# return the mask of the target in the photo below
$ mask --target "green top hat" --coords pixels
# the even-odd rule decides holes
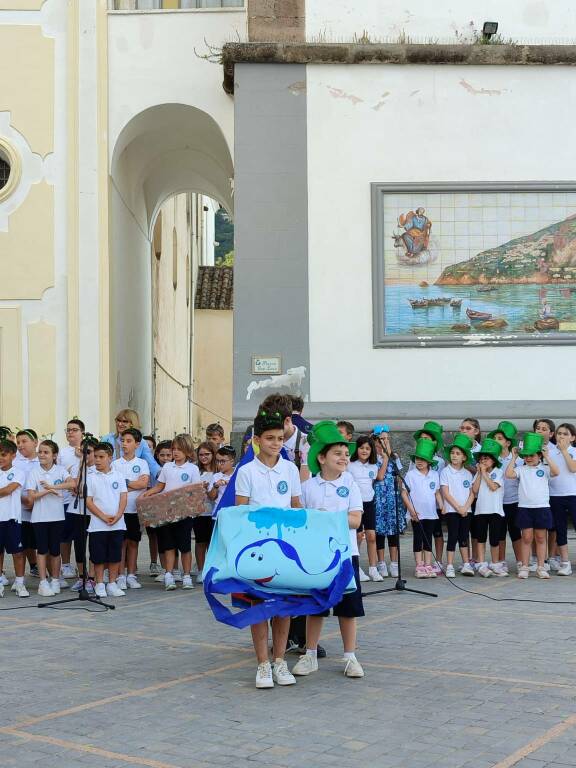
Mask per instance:
[[[447,460],[450,461],[450,452],[452,448],[459,448],[466,456],[465,464],[472,464],[473,460],[471,451],[473,446],[473,442],[468,436],[463,433],[456,433],[451,444],[445,448],[444,454]]]
[[[522,448],[519,452],[519,456],[524,457],[539,453],[542,451],[543,445],[543,437],[539,434],[532,432],[528,432],[524,435]]]
[[[487,438],[494,438],[497,433],[500,433],[504,435],[506,439],[510,441],[513,448],[517,443],[516,436],[518,432],[517,428],[512,422],[508,421],[502,421],[497,425],[496,429],[488,433]]]
[[[437,466],[437,462],[435,458],[435,443],[429,440],[420,438],[417,441],[414,453],[409,457],[414,461],[418,458],[425,460],[435,469]]]
[[[442,438],[443,428],[438,422],[432,421],[426,421],[423,426],[412,435],[417,442],[420,438],[422,433],[430,434],[434,439],[436,443],[436,450],[439,454],[443,449],[443,442]]]
[[[501,467],[501,463],[499,459],[502,449],[501,444],[487,436],[482,442],[480,449],[477,453],[477,457],[484,455],[492,456],[496,467]]]
[[[308,454],[308,465],[310,472],[314,475],[318,474],[321,469],[317,458],[320,451],[324,448],[330,445],[342,444],[347,446],[351,455],[356,450],[356,442],[349,442],[345,439],[337,428],[336,422],[329,420],[324,420],[316,423],[308,434],[307,439],[310,446]]]

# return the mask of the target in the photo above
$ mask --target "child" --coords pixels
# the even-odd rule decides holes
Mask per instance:
[[[68,444],[58,451],[57,463],[66,469],[69,476],[72,476],[72,469],[80,464],[82,456],[81,446],[85,429],[84,423],[80,419],[74,418],[67,422],[65,434]],[[74,519],[69,507],[73,499],[71,491],[65,490],[62,497],[64,505],[65,523],[61,545],[61,557],[62,563],[60,576],[63,579],[76,577],[76,571],[71,563],[71,555],[74,525]]]
[[[402,463],[392,448],[388,432],[384,431],[378,432],[374,431],[373,436],[376,447],[378,470],[377,478],[374,484],[376,517],[376,541],[378,561],[377,569],[382,577],[388,577],[388,570],[385,560],[385,545],[387,537],[390,557],[390,577],[398,578],[398,561],[399,535],[406,530],[406,513],[401,501],[395,480],[394,465],[399,472],[402,468]]]
[[[283,509],[300,507],[301,486],[298,470],[294,464],[280,456],[284,440],[284,419],[280,413],[260,410],[254,422],[254,442],[259,451],[258,456],[238,469],[235,483],[236,505],[252,504],[258,506],[266,505]],[[271,622],[272,630],[274,665],[270,664],[268,652],[268,621],[263,621],[251,626],[252,640],[258,663],[256,678],[256,688],[272,688],[275,682],[282,686],[295,684],[295,679],[289,671],[284,659],[291,617],[274,617]],[[232,603],[244,607],[255,602],[245,595],[235,595]]]
[[[185,517],[179,520],[157,528],[158,550],[165,556],[165,566],[164,583],[166,592],[176,590],[176,581],[173,573],[176,566],[177,551],[180,551],[183,571],[182,582],[182,588],[189,590],[194,588],[191,575],[192,559],[191,549],[192,517]],[[161,468],[156,485],[143,493],[142,497],[149,497],[158,493],[171,491],[184,486],[202,482],[198,467],[193,462],[194,448],[191,436],[187,434],[181,434],[176,436],[172,442],[172,461],[167,463]]]
[[[438,518],[437,509],[443,511],[443,501],[440,491],[440,482],[438,472],[434,469],[437,465],[434,456],[435,443],[421,438],[417,441],[415,451],[410,457],[416,466],[407,472],[405,480],[407,488],[403,486],[402,493],[402,498],[410,514],[413,530],[413,551],[416,559],[416,578],[435,578],[437,574],[431,566],[432,552],[431,543],[433,536],[434,523]]]
[[[517,570],[522,567],[522,554],[521,533],[516,523],[518,508],[518,488],[519,482],[517,478],[511,479],[506,476],[506,469],[511,461],[515,460],[515,466],[522,466],[522,460],[517,458],[514,460],[511,449],[517,444],[516,437],[518,430],[512,422],[506,421],[501,421],[493,432],[488,433],[488,437],[496,440],[503,447],[500,456],[500,460],[504,474],[504,486],[503,505],[504,517],[502,521],[502,528],[500,537],[499,560],[503,568],[507,571],[506,554],[506,538],[508,533],[511,540],[517,565]]]
[[[40,466],[29,471],[26,480],[26,496],[32,504],[31,519],[37,550],[37,558],[40,576],[38,594],[46,598],[60,593],[61,558],[60,553],[61,541],[65,525],[64,502],[62,492],[64,488],[73,489],[76,484],[65,468],[57,464],[58,448],[57,444],[51,440],[44,440],[39,445],[38,454]],[[51,573],[51,580],[47,579]]]
[[[475,458],[476,454],[479,450],[482,437],[480,425],[478,419],[471,417],[466,417],[461,423],[459,428],[461,433],[466,435],[472,440],[473,444],[471,451],[472,459],[472,467],[474,468],[476,463]],[[476,526],[476,520],[473,515],[471,522],[471,534],[472,552],[471,563],[474,567],[478,561]],[[472,507],[473,513],[475,508],[475,501]]]
[[[214,479],[219,474],[218,469],[226,470],[229,464],[234,467],[235,450],[230,446],[222,446],[216,450],[213,443],[205,442],[198,447],[197,454],[201,480],[207,492],[208,500],[205,513],[193,519],[193,527],[195,538],[195,557],[198,569],[196,579],[197,583],[203,583],[203,571],[207,549],[211,539],[214,525],[212,514],[214,506],[213,502],[214,498],[210,494]],[[225,485],[221,484],[223,493]],[[217,493],[218,500],[222,495]]]
[[[356,444],[356,448],[351,457],[348,469],[360,490],[363,504],[363,512],[361,526],[366,538],[369,564],[368,576],[371,581],[383,581],[383,577],[377,569],[376,526],[374,498],[374,482],[379,472],[376,450],[373,439],[366,435],[358,437]],[[381,473],[380,480],[384,476],[385,468]]]
[[[477,572],[484,577],[490,577],[493,573],[497,576],[504,577],[508,575],[507,570],[499,563],[499,553],[500,537],[504,515],[503,506],[503,474],[499,457],[502,449],[500,443],[490,438],[486,438],[482,442],[480,449],[477,453],[477,464],[478,470],[473,485],[473,491],[477,498],[475,511],[478,554]],[[489,533],[492,563],[489,567],[485,558],[486,540]]]
[[[450,463],[440,472],[440,480],[441,490],[444,502],[444,514],[448,529],[447,556],[446,577],[455,578],[454,559],[457,542],[458,543],[463,563],[461,571],[462,575],[474,577],[475,573],[469,561],[469,535],[471,519],[471,509],[474,498],[474,494],[472,490],[473,474],[464,466],[471,463],[471,454],[472,442],[465,434],[455,434],[453,442],[445,448],[445,454]]]
[[[413,434],[414,440],[425,439],[435,442],[435,451],[434,456],[437,466],[437,471],[439,474],[446,465],[443,455],[444,451],[443,440],[443,427],[438,422],[432,421],[427,421],[420,430],[418,430]],[[443,558],[444,540],[442,526],[442,516],[438,513],[438,518],[434,524],[434,531],[433,531],[435,550],[435,562],[432,567],[437,576],[442,570],[439,564]],[[414,463],[410,462],[409,469],[414,469]]]
[[[99,598],[124,596],[125,592],[116,583],[119,571],[126,528],[123,514],[127,504],[127,491],[125,479],[111,467],[114,449],[110,443],[106,442],[96,444],[94,451],[94,459],[96,471],[88,476],[87,508],[91,516],[88,532],[90,557],[95,569],[95,593]],[[104,585],[104,571],[107,567],[109,572],[109,583]]]
[[[153,435],[146,435],[142,437],[153,454],[156,450],[156,446],[157,446],[156,440]]]
[[[224,444],[224,431],[222,427],[219,423],[214,423],[207,426],[205,431],[206,437],[206,441],[212,444],[216,449]]]
[[[164,555],[160,555],[160,566],[158,563],[159,556],[157,538],[157,529],[153,527],[147,526],[146,529],[148,540],[150,559],[149,572],[151,576],[155,576],[157,581],[163,582],[165,570],[164,565]],[[158,443],[154,451],[154,457],[160,469],[166,463],[172,460],[172,445],[171,441],[167,440]],[[149,484],[151,487],[157,482],[150,480]]]
[[[304,507],[333,512],[347,512],[352,560],[357,591],[345,595],[333,609],[333,614],[338,618],[344,649],[344,676],[352,678],[362,678],[365,672],[356,657],[357,618],[364,615],[359,575],[359,557],[356,530],[361,523],[363,506],[361,492],[348,470],[349,451],[355,452],[355,445],[344,440],[336,424],[330,421],[322,421],[315,424],[310,433],[311,446],[308,458],[310,470],[315,476],[303,483],[302,494]],[[317,651],[324,617],[330,615],[328,611],[322,614],[308,616],[306,624],[306,654],[302,656],[293,668],[293,675],[308,675],[318,670]]]
[[[30,469],[39,468],[39,461],[37,456],[38,440],[37,433],[32,429],[28,428],[17,432],[16,441],[19,455],[14,458],[14,466],[24,472],[25,480]],[[22,506],[21,514],[22,530],[22,542],[25,556],[29,563],[30,575],[35,577],[39,576],[36,553],[36,543],[34,537],[34,533],[31,522],[31,505],[23,492],[21,496]],[[22,490],[26,487],[24,482]],[[60,586],[65,587],[66,582]],[[11,588],[14,590],[14,583]]]
[[[123,457],[112,462],[112,469],[116,471],[125,479],[127,490],[127,501],[124,513],[124,521],[126,525],[126,536],[122,549],[122,556],[117,583],[120,589],[138,589],[142,587],[136,576],[138,550],[141,539],[141,527],[136,507],[136,499],[147,489],[150,478],[150,470],[146,461],[141,458],[137,458],[136,453],[143,438],[142,433],[133,427],[125,430],[121,436],[121,446]],[[124,564],[126,564],[127,576],[124,575]]]
[[[73,518],[73,539],[76,564],[78,571],[78,578],[70,590],[78,593],[83,587],[84,582],[82,577],[86,566],[86,544],[88,540],[88,530],[90,522],[90,514],[84,515],[83,500],[84,482],[87,477],[96,472],[94,461],[94,450],[99,441],[95,438],[89,438],[85,447],[86,453],[86,477],[79,478],[81,463],[72,466],[70,474],[77,484],[68,508]],[[88,594],[95,594],[94,564],[90,560],[88,568],[88,577],[85,583]]]
[[[355,431],[355,427],[350,421],[341,420],[336,422],[336,426],[338,430],[345,439],[348,442],[352,441]]]
[[[29,593],[24,584],[25,558],[21,541],[21,491],[25,482],[24,472],[12,465],[17,452],[16,446],[11,440],[3,439],[0,443],[0,551],[12,555],[15,573],[14,590],[19,598],[29,597]],[[4,596],[4,585],[0,583],[0,597]]]
[[[544,446],[551,447],[554,449],[556,424],[551,419],[545,418],[536,418],[533,423],[533,431],[542,436]],[[548,531],[548,559],[545,563],[546,570],[556,570],[560,567],[560,563],[556,539],[556,531],[553,524]],[[533,542],[529,568],[529,572],[535,572],[537,568],[537,562],[535,542]],[[552,455],[553,461],[557,457],[553,449]]]
[[[548,448],[549,456],[559,468],[559,475],[550,477],[550,506],[553,517],[556,534],[556,544],[558,548],[560,559],[560,564],[555,557],[549,560],[551,568],[561,576],[568,576],[572,574],[572,570],[569,558],[567,540],[567,524],[569,515],[576,528],[576,449],[574,445],[576,438],[576,427],[570,423],[563,423],[555,430],[556,438],[556,445],[550,444]]]
[[[284,438],[283,447],[285,456],[296,465],[300,473],[301,482],[303,482],[311,476],[307,464],[307,458],[309,447],[307,439],[307,435],[294,425],[292,421],[292,396],[276,393],[266,397],[260,406],[260,409],[270,412],[279,412],[284,420]]]
[[[511,450],[514,458],[518,455],[524,459],[524,465],[516,468],[514,459],[508,464],[505,475],[510,479],[519,478],[519,508],[516,522],[522,533],[522,566],[518,572],[518,578],[526,579],[529,575],[529,559],[533,538],[536,540],[537,569],[535,574],[544,580],[550,577],[545,567],[546,547],[546,532],[553,524],[549,503],[549,478],[559,475],[559,469],[550,457],[541,435],[533,432],[527,432],[524,437],[523,446],[521,452],[515,447]],[[542,464],[542,458],[546,459],[547,464]]]

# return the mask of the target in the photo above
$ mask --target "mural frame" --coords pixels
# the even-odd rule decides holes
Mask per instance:
[[[421,183],[405,182],[392,183],[372,182],[371,186],[372,278],[373,322],[373,348],[415,348],[499,346],[576,346],[576,333],[547,331],[545,335],[531,336],[527,333],[502,332],[497,334],[478,333],[470,334],[421,335],[403,334],[385,335],[385,317],[386,295],[384,245],[385,241],[384,198],[387,194],[416,193],[456,193],[565,192],[576,193],[576,181],[552,181],[548,182],[532,181],[486,182],[471,181],[467,182],[425,182]]]

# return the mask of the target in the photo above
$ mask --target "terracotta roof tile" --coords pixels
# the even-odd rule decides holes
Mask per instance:
[[[198,269],[196,290],[195,297],[195,309],[229,310],[233,308],[233,267],[225,267],[200,266]]]

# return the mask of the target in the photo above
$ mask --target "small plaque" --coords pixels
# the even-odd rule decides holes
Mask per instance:
[[[282,371],[281,358],[280,356],[264,356],[252,355],[252,374],[259,375],[280,375]]]

